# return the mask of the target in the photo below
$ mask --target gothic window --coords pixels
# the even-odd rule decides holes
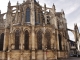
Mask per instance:
[[[51,36],[49,31],[48,30],[45,34],[45,36],[47,44],[47,49],[51,49]]]
[[[27,8],[26,11],[26,22],[30,22],[30,8]]]
[[[37,25],[36,14],[36,8],[35,11],[35,22]]]
[[[19,46],[20,36],[20,31],[18,30],[16,30],[15,35],[15,50],[19,50]]]
[[[51,17],[47,16],[47,24],[50,24],[50,18]]]
[[[62,49],[62,42],[61,44],[62,40],[61,34],[58,34],[59,42],[59,48],[60,52]]]
[[[42,48],[42,31],[38,31],[37,34],[37,45],[39,50],[43,49]]]
[[[40,23],[40,12],[38,15],[38,23]]]
[[[2,33],[0,37],[0,51],[4,50],[3,49],[4,39],[4,33]]]
[[[25,33],[25,37],[23,38],[25,38],[24,45],[24,49],[27,50],[29,49],[29,33],[26,29]]]

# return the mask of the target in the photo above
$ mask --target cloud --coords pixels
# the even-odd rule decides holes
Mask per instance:
[[[66,14],[67,15],[72,13],[76,10],[78,9],[79,5],[77,4],[75,4],[73,5],[67,9],[65,10]]]

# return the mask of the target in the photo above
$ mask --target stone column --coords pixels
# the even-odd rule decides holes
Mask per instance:
[[[57,40],[57,50],[59,50],[59,40],[58,33],[59,35],[58,30],[56,30],[57,36],[56,34]]]
[[[45,24],[47,24],[47,17],[45,13]]]
[[[47,60],[47,48],[45,46],[44,51],[44,60]]]
[[[10,60],[10,52],[7,52],[7,60]]]
[[[42,49],[46,48],[45,47],[45,42],[44,39],[45,41],[44,36],[44,32],[42,35]]]
[[[57,53],[57,57],[58,59],[58,55],[59,45],[58,33],[58,30],[57,29],[55,30],[56,36],[55,35],[56,43],[56,48],[57,52],[55,53]]]
[[[24,43],[24,35],[23,31],[21,31],[20,40],[20,49],[23,50],[25,49],[23,49]]]
[[[51,34],[51,49],[55,48],[54,47],[53,44],[54,46],[53,42],[54,44],[53,38],[53,34]]]
[[[35,33],[34,26],[32,26],[32,59],[36,59],[35,56],[36,55],[35,52]]]
[[[5,56],[5,52],[7,47],[8,47],[9,36],[8,32],[9,34],[9,30],[7,29],[5,29],[4,37],[4,41],[3,50],[2,58],[3,60],[6,59]]]
[[[9,44],[8,47],[9,45],[8,50],[9,52],[11,50],[11,46],[12,42],[11,44],[12,38],[12,33],[13,32],[9,33],[9,42],[8,40]]]

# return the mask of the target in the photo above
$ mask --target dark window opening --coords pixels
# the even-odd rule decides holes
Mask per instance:
[[[48,18],[47,20],[47,24],[50,24],[50,20]]]
[[[24,45],[25,47],[24,48],[25,50],[29,50],[29,35],[28,31],[25,31],[25,38]]]
[[[42,50],[42,31],[38,31],[37,34],[37,45],[39,50]]]
[[[62,48],[62,44],[61,41],[62,43],[62,38],[60,34],[58,34],[59,40],[59,49],[61,52]]]
[[[50,32],[46,32],[45,35],[46,40],[47,44],[47,49],[51,49],[51,37]]]
[[[20,33],[18,29],[15,33],[15,50],[19,50],[19,45],[20,37]]]
[[[3,47],[4,41],[4,33],[2,33],[0,37],[0,51],[3,51]]]
[[[26,11],[26,22],[30,22],[30,8],[27,8]]]
[[[38,15],[38,23],[40,23],[40,12]]]
[[[50,18],[51,17],[47,16],[47,24],[50,24]]]
[[[37,24],[36,13],[36,9],[35,12],[35,24]]]

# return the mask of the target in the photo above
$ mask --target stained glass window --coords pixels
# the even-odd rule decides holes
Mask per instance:
[[[25,37],[24,45],[25,45],[24,49],[27,50],[29,49],[29,34],[27,30],[25,31],[25,35],[24,39]]]
[[[43,49],[42,48],[42,31],[38,31],[37,34],[37,45],[39,50]]]
[[[20,38],[20,34],[19,30],[16,30],[15,35],[15,50],[19,50],[19,44]]]
[[[51,49],[51,36],[49,31],[48,30],[45,34],[46,41],[47,45],[47,49]]]
[[[26,22],[30,22],[30,8],[27,8],[26,11]]]
[[[0,51],[4,50],[3,49],[4,39],[4,33],[2,33],[0,37]]]

